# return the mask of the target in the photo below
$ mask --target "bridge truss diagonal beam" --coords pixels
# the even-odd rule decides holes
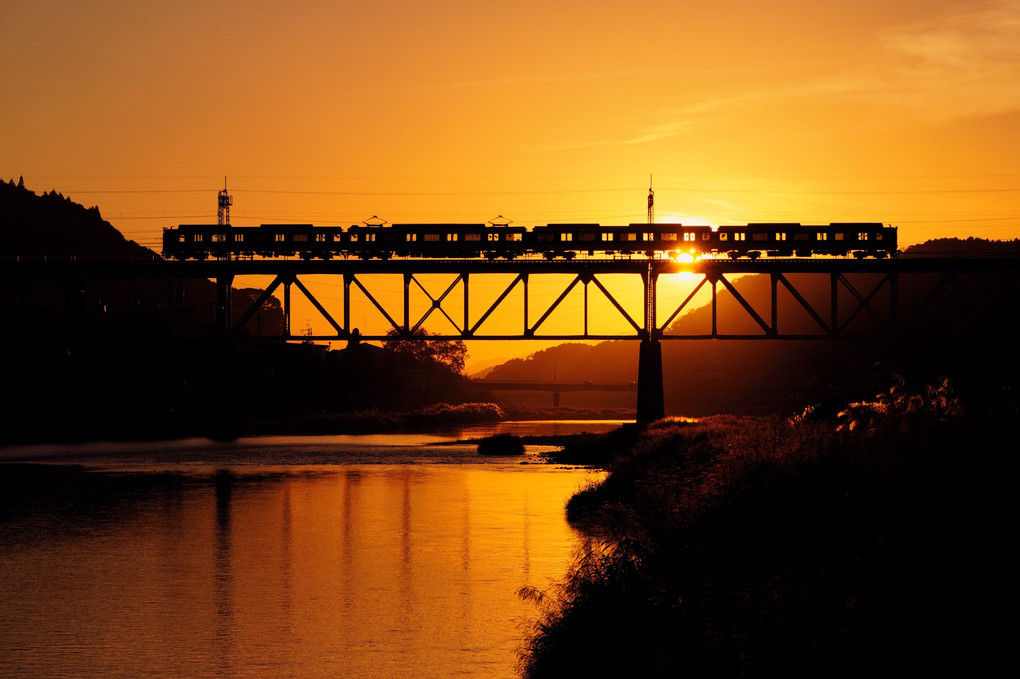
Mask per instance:
[[[837,333],[842,334],[850,325],[860,312],[865,311],[881,326],[885,326],[890,331],[889,324],[881,319],[878,314],[871,305],[871,301],[878,292],[886,283],[890,283],[890,278],[888,274],[884,275],[867,296],[862,295],[847,277],[841,274],[836,279],[836,283],[842,284],[858,302],[858,306],[853,311],[842,325],[838,327]]]
[[[284,281],[285,276],[276,276],[269,286],[268,286],[242,315],[233,327],[233,333],[239,333],[257,313],[276,290]]]
[[[519,283],[524,287],[525,293],[524,318],[524,329],[526,332],[527,326],[527,293],[526,295],[528,275],[527,273],[519,273],[482,315],[478,320],[465,334],[469,337],[474,337],[481,326],[497,309],[510,294]],[[467,305],[467,299],[464,304]]]
[[[766,335],[775,335],[775,329],[766,323],[756,311],[736,289],[728,279],[723,275],[719,275],[717,280],[723,284],[733,297],[744,309],[748,314],[763,330]],[[713,304],[716,304],[715,295],[713,295]],[[713,288],[717,281],[713,280]],[[717,331],[713,326],[713,334]]]
[[[419,330],[434,311],[439,311],[462,336],[468,325],[466,321],[463,325],[458,325],[442,306],[443,302],[456,287],[459,283],[463,282],[465,289],[465,305],[467,301],[467,273],[458,274],[454,280],[438,298],[433,297],[423,284],[413,273],[405,274],[404,303],[405,322],[403,331],[405,335],[412,335]],[[420,290],[427,296],[432,304],[413,326],[409,327],[410,302],[409,295],[409,282],[415,283]],[[468,315],[465,311],[465,320]]]
[[[555,310],[576,286],[581,280],[581,275],[577,275],[571,281],[565,289],[542,315],[534,326],[526,329],[527,336],[534,336],[536,331]]]
[[[355,284],[372,304],[383,316],[389,323],[392,329],[399,334],[403,334],[401,327],[390,315],[386,310],[375,298],[358,278],[355,274],[350,274],[349,279],[345,277],[345,288],[349,288],[351,283]],[[345,316],[349,328],[349,293],[345,292]]]
[[[347,330],[340,326],[316,298],[301,282],[296,276],[292,281],[322,316],[336,331],[339,336],[347,336]]]
[[[597,276],[592,275],[591,280],[607,299],[617,310],[621,315],[635,330],[638,334],[642,331],[642,327],[638,325],[609,290],[598,280]]]
[[[783,273],[775,273],[772,278],[773,294],[773,306],[772,310],[773,316],[773,327],[778,335],[778,300],[775,293],[777,283],[781,283],[799,304],[823,331],[827,335],[833,334],[834,329],[828,325],[816,311],[813,307],[790,282]]]
[[[656,329],[659,335],[663,334],[676,317],[686,308],[708,281],[708,277],[704,275],[693,290],[677,308],[672,313],[662,325]]]

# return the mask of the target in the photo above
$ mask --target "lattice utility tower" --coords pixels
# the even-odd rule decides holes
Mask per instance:
[[[648,196],[647,201],[647,222],[650,224],[654,224],[654,193],[652,189],[652,177],[650,174],[650,184]]]
[[[218,225],[230,225],[230,208],[232,204],[232,198],[227,191],[227,181],[225,176],[224,181],[224,189],[218,192]]]

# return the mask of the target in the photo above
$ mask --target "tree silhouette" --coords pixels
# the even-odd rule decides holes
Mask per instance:
[[[445,367],[458,375],[463,371],[467,354],[467,348],[463,341],[459,340],[425,339],[417,339],[426,337],[430,334],[423,328],[416,329],[411,333],[416,339],[400,338],[398,330],[394,328],[387,331],[387,335],[393,339],[383,340],[383,347],[393,352],[411,357],[420,362],[433,363]]]

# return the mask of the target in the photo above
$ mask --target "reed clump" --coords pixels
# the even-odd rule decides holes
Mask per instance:
[[[525,592],[526,597],[544,603],[543,614],[521,654],[523,676],[839,676],[952,669],[981,673],[1007,657],[1012,632],[998,622],[1012,616],[1018,601],[1016,579],[1016,408],[1003,408],[995,418],[967,411],[946,383],[914,390],[900,383],[883,396],[824,417],[707,418],[698,422],[663,422],[649,428],[626,451],[609,461],[606,480],[583,489],[569,502],[568,515],[589,538],[564,584],[545,593]]]

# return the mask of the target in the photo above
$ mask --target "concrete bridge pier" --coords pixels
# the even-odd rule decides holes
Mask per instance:
[[[661,343],[657,340],[642,339],[640,344],[639,355],[636,421],[640,424],[646,424],[664,417],[663,377]]]
[[[638,391],[636,413],[637,424],[646,424],[664,417],[663,379],[661,346],[656,319],[656,288],[658,274],[650,261],[647,269],[643,276],[644,290],[644,309],[645,313],[644,334],[640,343],[638,373]]]

